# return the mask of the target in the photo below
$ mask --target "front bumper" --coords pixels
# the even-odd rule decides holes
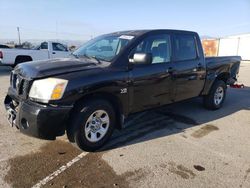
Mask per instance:
[[[13,113],[15,118],[14,122],[12,118],[11,124],[16,126],[21,132],[27,135],[32,136],[38,138],[49,140],[55,140],[56,136],[60,136],[65,133],[66,125],[69,117],[69,113],[73,106],[53,106],[40,104],[27,100],[26,101],[14,102],[13,98],[7,95],[4,102],[5,103],[5,107],[7,111]],[[16,108],[14,108],[13,102],[16,104]]]

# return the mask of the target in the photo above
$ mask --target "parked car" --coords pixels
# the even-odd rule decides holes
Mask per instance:
[[[70,53],[65,45],[62,44],[57,42],[52,42],[48,41],[50,42],[42,42],[40,45],[33,49],[4,49],[0,48],[0,65],[5,65],[14,67],[15,66],[20,63],[31,61],[40,60],[63,57],[67,57]]]
[[[11,48],[9,46],[2,44],[0,44],[0,48]]]
[[[121,129],[126,118],[131,114],[199,96],[204,98],[204,104],[206,108],[213,110],[221,108],[226,96],[227,85],[233,84],[236,80],[240,65],[241,57],[235,56],[205,58],[198,34],[194,32],[173,30],[137,30],[112,33],[91,40],[74,52],[70,58],[58,59],[24,63],[17,66],[11,75],[10,85],[5,101],[5,105],[11,125],[19,128],[22,133],[44,139],[54,139],[66,132],[69,140],[83,150],[92,151],[99,149],[107,142],[115,128]]]

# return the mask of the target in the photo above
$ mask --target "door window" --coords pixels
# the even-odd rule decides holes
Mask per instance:
[[[174,44],[175,60],[177,61],[192,60],[197,58],[196,44],[195,37],[193,35],[189,35],[185,34],[187,35],[176,35]]]
[[[59,43],[52,43],[52,47],[53,51],[68,51],[66,47],[63,45]]]
[[[48,43],[46,42],[42,42],[44,43],[41,43],[40,49],[48,49]]]
[[[148,37],[138,44],[133,53],[151,53],[152,55],[152,64],[162,63],[169,62],[170,60],[171,55],[170,54],[170,36],[166,34],[161,34],[163,35],[157,35]]]

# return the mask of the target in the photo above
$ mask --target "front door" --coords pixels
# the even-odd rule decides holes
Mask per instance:
[[[172,82],[170,73],[168,72],[168,68],[172,66],[171,59],[171,52],[170,48],[171,44],[170,35],[166,34],[158,34],[147,37],[139,43],[132,53],[152,53],[152,64],[134,64],[132,69],[130,73],[130,79],[132,82],[132,93],[130,99],[133,99],[130,101],[132,110],[130,111],[135,112],[140,111],[158,106],[160,105],[169,103],[171,100],[172,86]]]
[[[54,42],[53,41],[52,46],[51,58],[61,58],[68,57],[70,53],[68,51],[67,47],[59,43]]]

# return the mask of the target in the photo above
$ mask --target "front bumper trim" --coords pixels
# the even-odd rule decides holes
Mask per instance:
[[[65,132],[66,126],[69,117],[69,113],[73,106],[54,106],[39,104],[28,100],[24,101],[18,102],[17,110],[12,108],[14,107],[11,104],[13,100],[8,94],[5,99],[5,106],[6,110],[14,110],[16,113],[15,125],[19,128],[21,132],[27,135],[42,139],[50,140],[54,140],[58,136],[62,136]]]

